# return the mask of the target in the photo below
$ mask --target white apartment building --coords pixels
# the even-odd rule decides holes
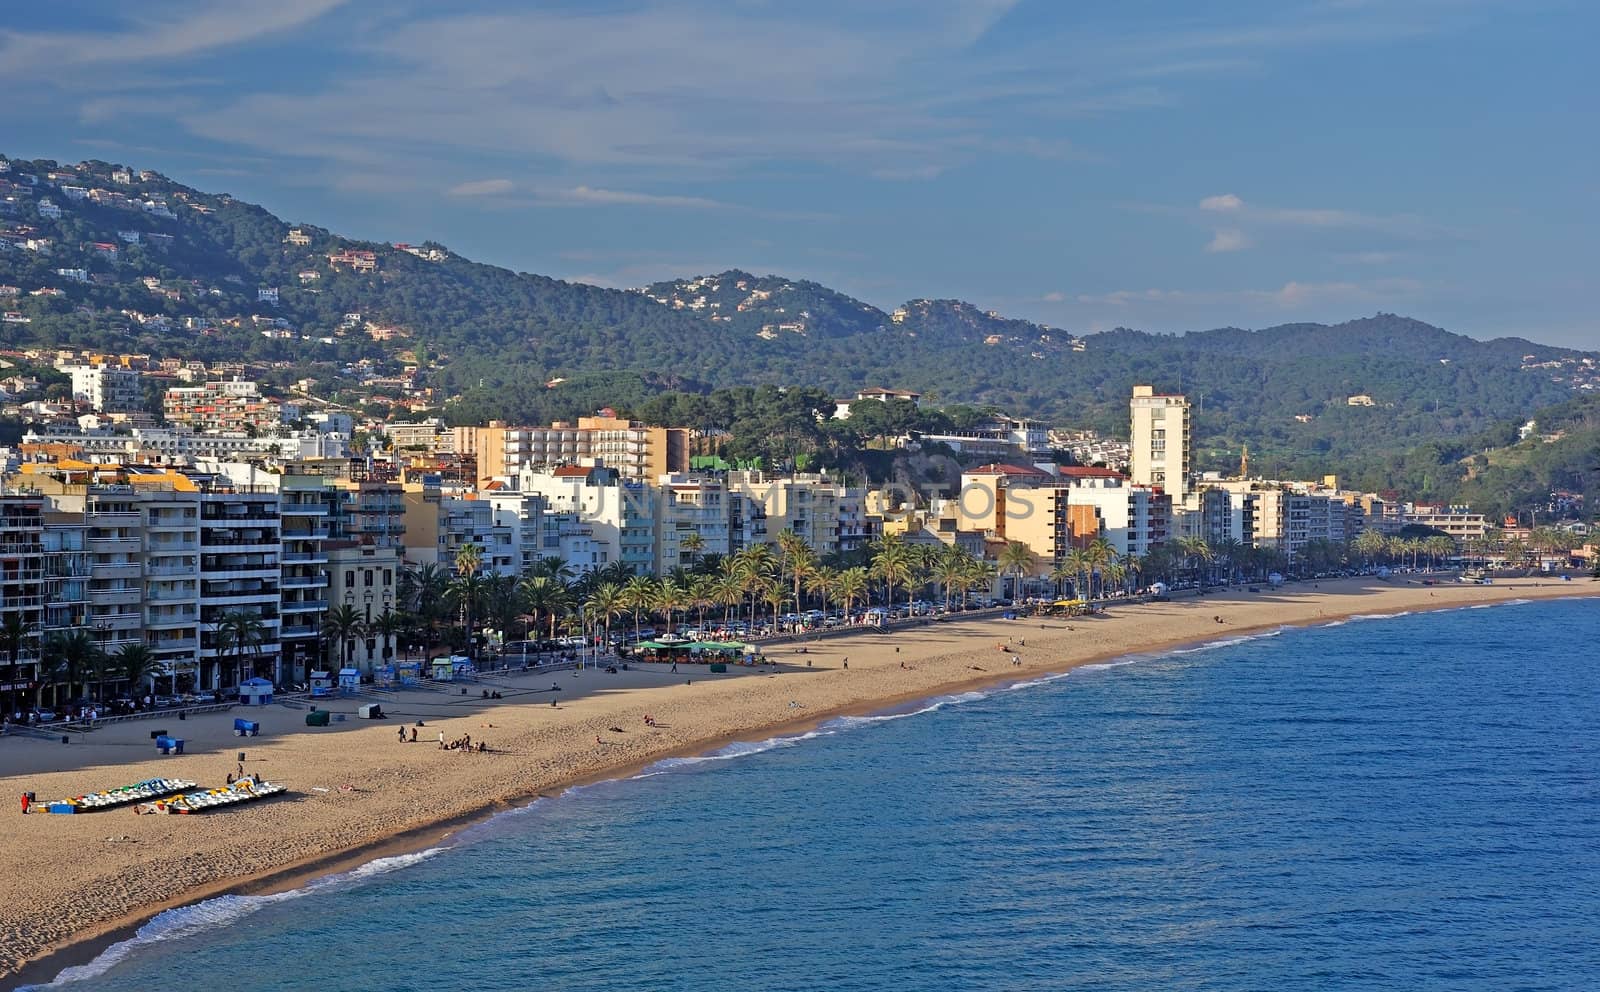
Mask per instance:
[[[577,515],[573,522],[589,529],[581,536],[591,541],[602,565],[620,561],[635,575],[657,575],[656,508],[659,497],[658,488],[635,480],[623,479],[616,470],[599,467],[565,466],[546,471],[525,468],[515,476],[519,491],[543,495],[552,511]],[[681,541],[674,547],[681,552]]]
[[[239,487],[233,491],[217,483],[199,492],[200,596],[200,688],[215,689],[257,675],[274,678],[280,667],[280,591],[281,518],[277,491],[264,487]],[[258,619],[261,629],[258,643],[241,648],[223,643],[222,626],[226,618],[235,612]]]
[[[1156,394],[1151,385],[1135,385],[1131,402],[1130,478],[1135,485],[1160,486],[1180,505],[1187,494],[1190,471],[1190,408],[1185,396],[1173,394]]]
[[[130,413],[142,411],[144,405],[142,374],[135,370],[102,365],[98,366],[71,366],[63,370],[71,375],[73,397],[76,401],[89,404],[94,411],[101,413]]]

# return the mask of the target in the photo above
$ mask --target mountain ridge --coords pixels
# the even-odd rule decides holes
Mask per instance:
[[[460,397],[446,409],[453,420],[496,416],[525,421],[586,411],[615,384],[615,406],[627,406],[656,391],[756,384],[818,386],[844,396],[870,384],[915,389],[935,400],[995,405],[1016,413],[1116,431],[1125,428],[1128,388],[1139,381],[1196,394],[1199,424],[1217,443],[1216,459],[1249,442],[1253,456],[1353,453],[1364,445],[1441,434],[1458,437],[1567,397],[1585,381],[1598,386],[1591,354],[1509,338],[1481,342],[1413,319],[1382,313],[1337,324],[1288,324],[1253,330],[1227,327],[1169,336],[1124,328],[1084,336],[946,298],[914,299],[889,312],[810,280],[738,270],[624,290],[589,285],[472,261],[437,243],[397,245],[347,238],[315,224],[289,224],[261,206],[106,162],[6,161],[0,182],[0,283],[18,290],[6,307],[27,323],[6,324],[7,340],[281,365],[285,381],[311,376],[336,391],[349,388],[347,370],[363,362],[386,376],[413,364],[442,396]],[[1370,395],[1384,422],[1345,405],[1356,395]]]

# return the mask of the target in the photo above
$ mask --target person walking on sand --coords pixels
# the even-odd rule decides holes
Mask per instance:
[[[410,729],[409,742],[413,743],[417,741],[417,735],[415,727]]]
[[[438,734],[438,743],[440,748],[443,749],[446,747],[445,734],[441,729]]]
[[[406,730],[403,726],[398,728],[398,740],[401,744],[406,742]]]

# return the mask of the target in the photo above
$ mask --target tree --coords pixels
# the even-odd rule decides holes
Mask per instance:
[[[353,605],[343,604],[329,610],[323,620],[321,631],[323,637],[338,645],[338,660],[335,668],[349,667],[351,660],[350,644],[365,634],[366,624],[361,613]]]
[[[257,654],[265,638],[266,629],[258,615],[242,610],[230,610],[215,623],[219,658],[233,657],[235,663],[236,685],[244,680],[244,659],[248,656]]]
[[[613,620],[627,611],[620,588],[613,584],[607,583],[598,586],[590,595],[585,604],[586,615],[596,619],[603,629],[605,645],[610,646],[610,627]]]
[[[380,643],[382,656],[386,661],[392,657],[399,638],[406,626],[406,621],[403,615],[391,609],[386,609],[367,625],[367,633],[377,637]]]
[[[884,534],[874,543],[871,561],[871,575],[885,583],[886,605],[892,609],[894,602],[894,587],[910,582],[912,575],[912,561],[909,549],[897,534]]]
[[[864,598],[869,584],[868,570],[860,565],[842,570],[837,577],[834,593],[848,617],[851,613],[855,604]]]
[[[81,684],[101,649],[87,630],[80,629],[70,632],[56,632],[46,638],[41,651],[41,659],[47,676],[40,679],[40,693],[47,681],[65,685],[69,699],[76,695],[75,689]]]
[[[127,681],[129,685],[129,696],[136,699],[140,693],[140,684],[148,681],[153,683],[155,677],[165,669],[155,658],[149,647],[140,643],[127,643],[122,646],[112,658],[112,669],[117,679]]]
[[[551,616],[551,636],[554,631],[553,619],[563,608],[566,598],[565,589],[558,581],[545,574],[531,574],[520,581],[519,586],[522,603],[532,628],[538,629],[541,614]]]
[[[635,641],[642,639],[641,622],[648,610],[654,605],[656,593],[656,583],[648,576],[634,576],[620,591],[619,603],[633,616],[635,627]]]
[[[690,531],[680,539],[680,549],[690,555],[691,568],[698,562],[699,556],[704,549],[706,541],[698,531]]]
[[[1007,543],[998,556],[998,565],[1002,574],[1009,573],[1012,577],[1011,599],[1020,598],[1022,576],[1032,568],[1035,560],[1031,547],[1020,541],[1012,540]]]

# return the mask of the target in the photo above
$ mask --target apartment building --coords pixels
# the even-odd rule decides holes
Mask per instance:
[[[632,479],[654,480],[665,474],[688,472],[689,430],[682,428],[655,427],[613,416],[580,417],[576,422],[555,422],[549,427],[513,427],[494,421],[487,427],[454,428],[455,453],[476,456],[479,480],[509,479],[525,468],[549,468],[559,466],[603,466],[617,470],[622,476]]]
[[[1185,397],[1177,394],[1157,394],[1150,385],[1135,385],[1130,403],[1131,424],[1130,459],[1130,477],[1133,484],[1160,487],[1180,506],[1188,490],[1191,467],[1190,407]]]
[[[209,382],[196,386],[174,387],[167,390],[163,399],[164,412],[168,422],[187,425],[196,429],[222,431],[267,430],[281,425],[284,419],[282,406],[276,401],[261,395],[255,382],[235,378],[230,380]]]
[[[727,474],[726,487],[733,516],[730,520],[730,550],[736,550],[757,543],[775,544],[779,533],[790,530],[806,541],[821,556],[856,550],[871,539],[872,530],[865,507],[865,490],[847,487],[816,474],[778,476],[748,471]],[[734,527],[732,519],[737,518],[743,530]]]
[[[89,404],[94,411],[101,413],[133,413],[144,409],[143,379],[139,371],[131,369],[104,365],[94,366],[69,366],[63,370],[71,376],[74,401]]]
[[[33,694],[38,684],[47,588],[42,564],[45,502],[37,495],[6,491],[0,493],[0,625],[20,628],[23,635],[21,642],[8,650],[7,656],[0,659],[0,702],[8,715],[33,706]]]
[[[517,530],[508,523],[498,523],[493,503],[475,498],[476,494],[461,494],[444,491],[436,484],[425,482],[403,483],[403,502],[405,509],[404,559],[414,565],[436,564],[452,569],[459,550],[469,543],[480,550],[480,568],[485,575],[518,575],[521,558]]]
[[[259,676],[281,681],[280,592],[281,517],[277,492],[272,487],[231,486],[231,480],[208,479],[196,497],[200,511],[199,533],[200,557],[200,687],[210,689],[236,685],[244,679]],[[260,625],[254,644],[229,643],[228,622],[231,617],[250,617]]]
[[[369,625],[363,636],[345,646],[345,655],[337,667],[355,667],[370,675],[376,667],[390,663],[397,655],[397,634],[383,634],[374,624],[385,615],[401,608],[397,598],[401,559],[397,549],[385,546],[342,544],[327,549],[325,573],[332,605],[336,607],[349,606]],[[329,658],[337,658],[339,645],[330,643],[326,646]]]
[[[591,542],[601,564],[621,561],[634,575],[658,575],[656,518],[659,495],[657,488],[638,480],[623,478],[616,469],[605,467],[562,466],[547,471],[525,468],[515,477],[518,491],[543,495],[552,512],[575,514],[574,522],[589,530],[583,537]],[[674,546],[681,554],[681,536]]]
[[[658,570],[664,574],[678,567],[691,568],[702,555],[726,556],[729,552],[729,519],[725,485],[721,478],[709,475],[669,474],[658,479],[654,529],[656,540],[654,552]],[[688,539],[692,533],[698,541]]]
[[[1118,473],[1107,469],[1065,467],[1058,476],[1024,466],[988,465],[964,473],[955,509],[956,531],[978,531],[997,541],[1020,541],[1029,546],[1044,565],[1060,561],[1070,550],[1103,538],[1122,556],[1141,556],[1169,540],[1171,523],[1171,499],[1158,487],[1134,484]]]

